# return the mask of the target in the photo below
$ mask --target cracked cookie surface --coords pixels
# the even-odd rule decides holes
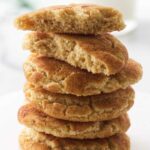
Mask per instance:
[[[39,87],[35,87],[35,86],[29,83],[28,82],[25,86],[24,91],[27,101],[32,103],[37,109],[55,118],[66,120],[83,122],[96,121],[109,120],[115,118],[128,111],[132,106],[134,102],[134,98],[135,94],[133,88],[129,87],[123,90],[123,89],[118,90],[112,93],[102,94],[97,95],[93,96],[86,96],[78,97],[74,95],[62,94],[58,94],[52,93]]]
[[[24,129],[20,135],[19,140],[20,146],[22,150],[63,150],[130,150],[130,141],[127,135],[123,133],[122,134],[118,134],[114,136],[107,138],[102,139],[84,140],[79,140],[62,138],[58,138],[51,135],[48,135],[34,131],[35,130],[27,129],[28,128]]]
[[[118,133],[122,133],[127,131],[130,126],[130,122],[128,118],[127,114],[121,116],[115,119],[106,121],[86,122],[74,122],[57,119],[49,116],[38,110],[31,104],[28,104],[21,107],[18,113],[18,118],[20,122],[28,127],[33,129],[39,132],[42,132],[46,134],[50,134],[54,136],[64,138],[83,139],[89,139],[102,138],[109,137]]]
[[[36,86],[42,87],[47,90],[54,93],[71,94],[79,96],[83,96],[94,95],[102,93],[110,93],[117,90],[121,88],[127,88],[128,86],[137,82],[141,79],[142,75],[142,68],[140,64],[135,61],[130,59],[125,67],[118,73],[114,75],[108,76],[107,76],[103,74],[93,74],[84,70],[79,69],[72,66],[62,61],[51,58],[45,57],[38,57],[35,55],[31,55],[24,65],[24,70],[27,80]]]

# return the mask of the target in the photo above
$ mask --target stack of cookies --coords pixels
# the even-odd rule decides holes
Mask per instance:
[[[129,129],[130,123],[127,112],[132,106],[134,102],[134,91],[130,85],[134,84],[140,80],[142,76],[142,68],[140,64],[128,57],[128,53],[126,48],[119,40],[109,33],[109,32],[122,30],[125,26],[120,12],[112,8],[92,5],[71,5],[67,6],[58,6],[45,8],[22,16],[16,19],[16,28],[33,31],[26,36],[24,43],[24,48],[28,50],[32,53],[24,65],[24,70],[27,81],[24,90],[27,103],[20,108],[18,115],[19,121],[27,127],[21,134],[19,139],[20,145],[22,150],[130,150],[130,145],[129,139],[125,133]]]

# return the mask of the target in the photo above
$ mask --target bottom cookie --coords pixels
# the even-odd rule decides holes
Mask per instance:
[[[130,150],[130,143],[129,139],[126,134],[122,133],[111,137],[102,139],[86,140],[79,140],[62,138],[58,138],[51,135],[47,135],[42,133],[37,132],[31,129],[26,128],[26,129],[23,130],[19,138],[19,140],[20,146],[22,150]]]

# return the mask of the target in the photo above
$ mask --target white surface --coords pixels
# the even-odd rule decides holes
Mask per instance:
[[[24,99],[23,96],[24,95],[20,92],[16,92],[3,97],[0,97],[0,119],[1,117],[0,126],[0,150],[19,150],[18,145],[18,137],[20,130],[21,132],[21,127],[18,123],[17,118],[17,112],[19,108],[22,104]]]
[[[0,97],[0,117],[2,121],[1,120],[0,127],[0,150],[8,150],[12,149],[15,150],[19,150],[18,141],[18,136],[21,130],[22,126],[18,124],[17,117],[17,112],[19,108],[22,104],[24,98],[22,92],[18,92],[6,96],[4,97]],[[137,92],[137,94],[134,107],[131,109],[130,114],[132,125],[128,133],[128,134],[131,138],[131,150],[150,150],[150,121],[149,112],[150,100],[150,96],[149,94]]]

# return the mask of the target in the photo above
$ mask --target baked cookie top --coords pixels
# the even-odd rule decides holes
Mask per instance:
[[[84,139],[89,139],[102,138],[109,137],[118,133],[126,132],[130,125],[130,122],[127,115],[123,115],[115,119],[107,121],[103,121],[99,122],[100,121],[94,122],[74,122],[57,119],[54,118],[47,115],[41,111],[37,110],[32,104],[28,104],[23,106],[22,106],[19,111],[18,116],[20,122],[30,128],[34,129],[39,132],[42,132],[46,134],[50,134],[55,136],[58,137],[65,138]]]
[[[80,97],[73,95],[66,94],[52,93],[39,87],[35,87],[35,86],[29,83],[28,82],[25,86],[24,90],[25,96],[27,101],[33,103],[34,107],[51,116],[55,118],[66,120],[84,122],[95,121],[110,120],[116,118],[121,115],[127,112],[132,106],[134,102],[134,98],[135,94],[133,88],[129,87],[125,89],[121,89],[111,93],[95,95],[91,96],[80,96]]]
[[[130,143],[129,139],[126,134],[122,133],[123,134],[118,134],[114,136],[107,138],[102,139],[84,140],[79,140],[62,138],[58,138],[51,135],[48,135],[41,133],[35,131],[30,129],[27,129],[23,130],[19,138],[19,142],[22,149],[23,150],[30,150],[28,149],[37,150],[60,150],[77,150],[78,147],[78,150],[100,150],[104,149],[111,150],[130,150]]]
[[[128,86],[137,82],[141,79],[142,75],[142,68],[140,64],[135,61],[130,59],[125,67],[118,73],[114,75],[108,76],[107,76],[103,74],[93,74],[84,70],[82,70],[78,68],[73,67],[70,65],[66,63],[52,58],[44,57],[37,57],[33,55],[25,62],[24,67],[24,69],[25,75],[28,81],[37,86],[43,87],[45,89],[51,92],[57,93],[70,94],[71,94],[79,96],[83,96],[94,95],[102,93],[109,93],[119,89],[128,87]]]

